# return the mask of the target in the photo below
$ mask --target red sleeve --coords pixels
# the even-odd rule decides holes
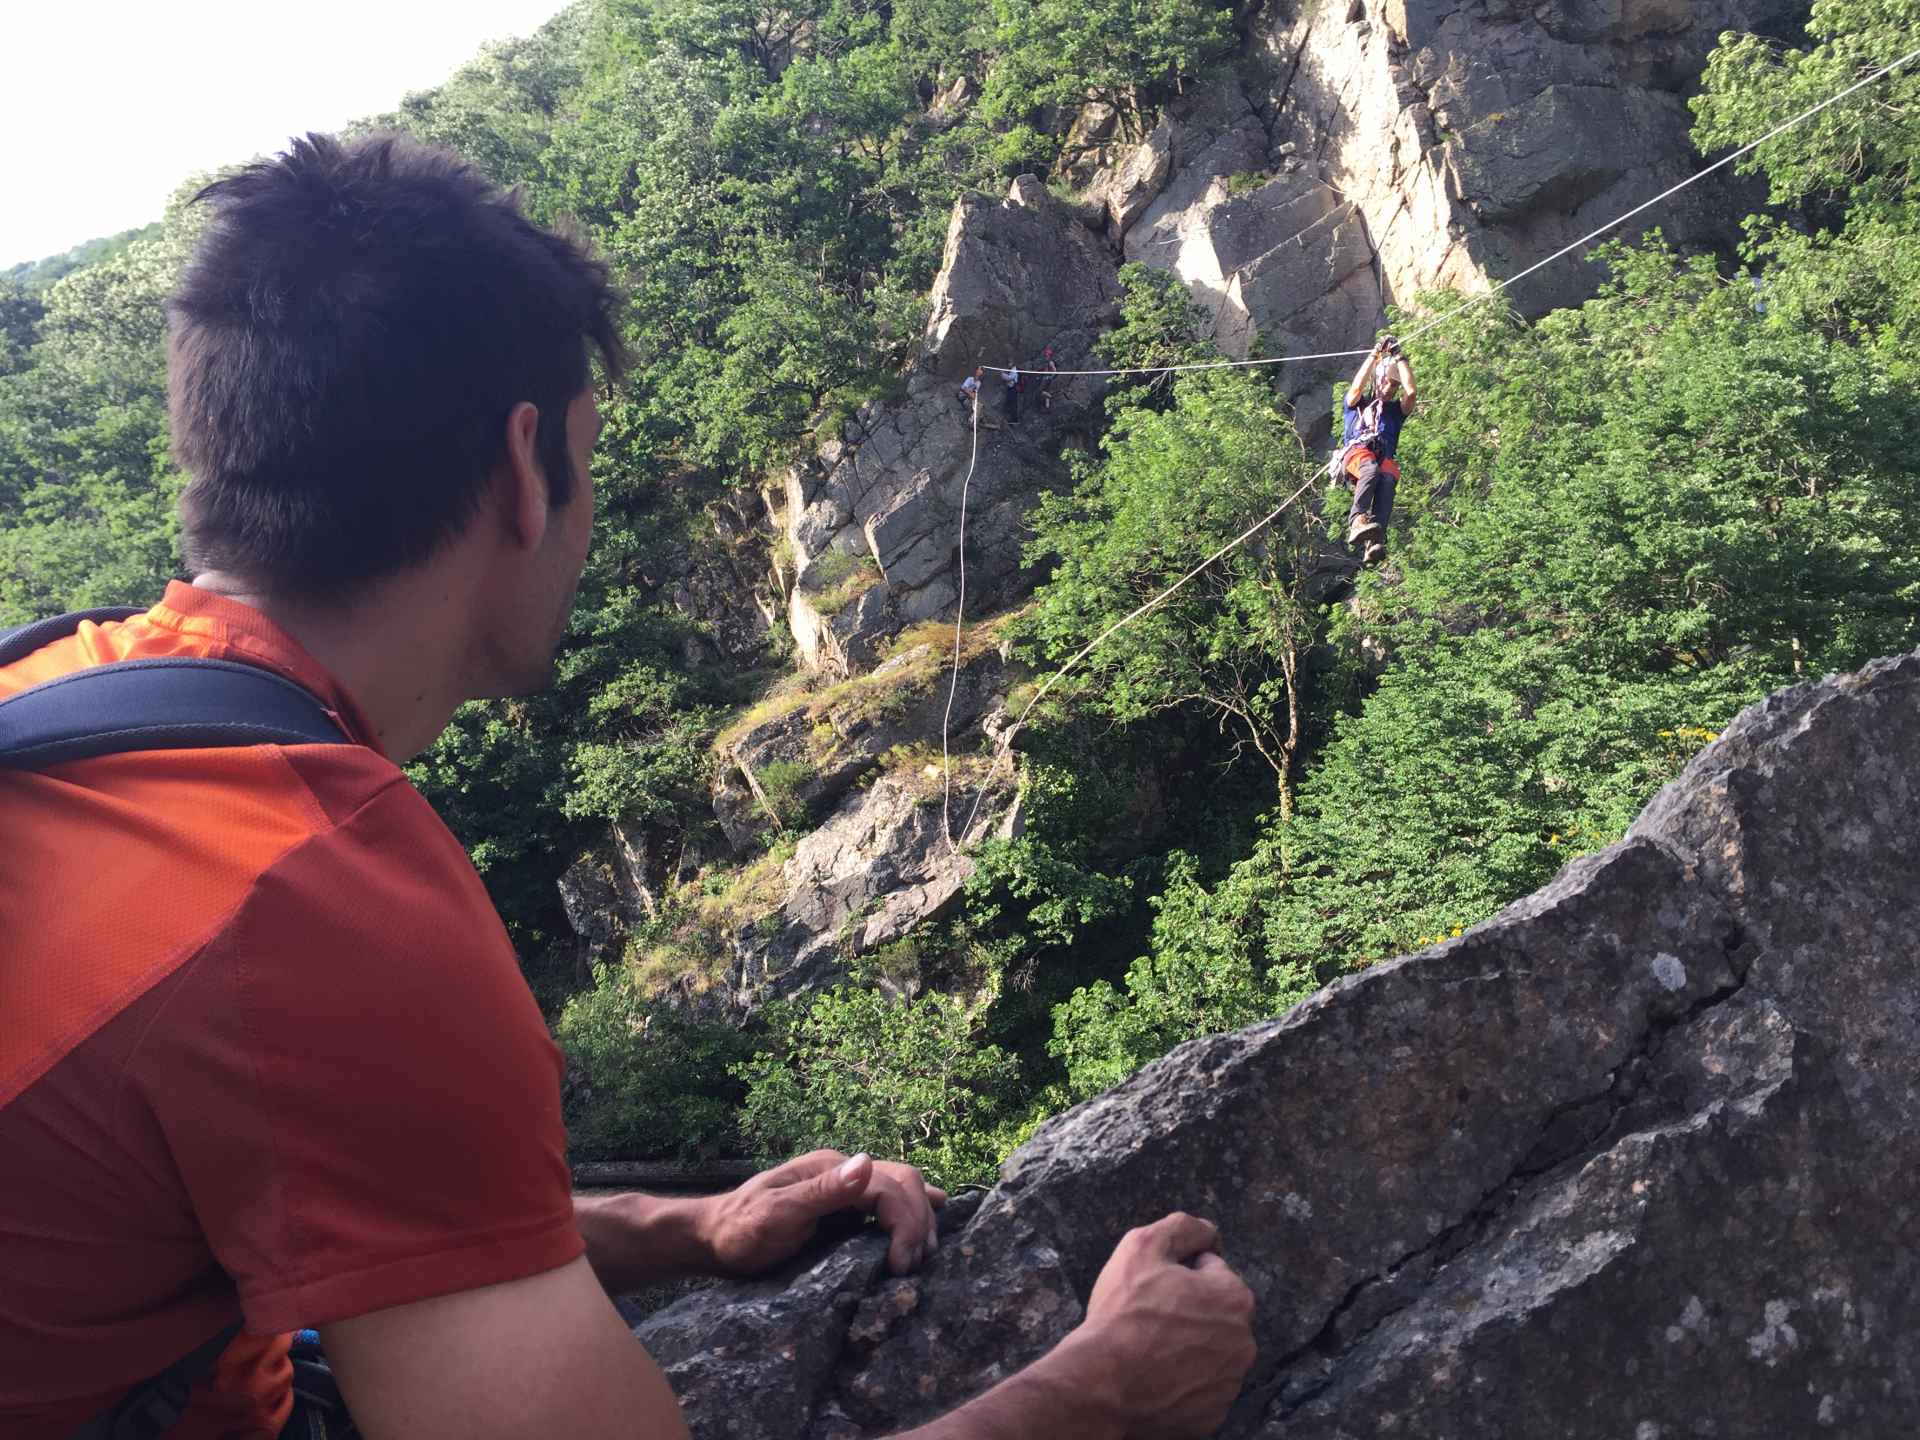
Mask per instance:
[[[560,1057],[518,969],[513,950],[465,853],[412,787],[396,780],[334,828],[305,842],[264,873],[230,923],[199,957],[133,1060],[129,1074],[164,1131],[197,1223],[240,1292],[248,1330],[261,1333],[313,1325],[542,1272],[580,1256],[560,1108]]]

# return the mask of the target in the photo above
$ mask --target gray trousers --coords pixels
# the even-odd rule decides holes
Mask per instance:
[[[1384,528],[1390,523],[1397,481],[1397,465],[1384,466],[1368,452],[1364,452],[1350,472],[1355,485],[1349,519],[1365,515],[1370,516]]]

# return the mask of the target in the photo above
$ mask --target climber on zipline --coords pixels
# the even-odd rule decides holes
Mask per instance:
[[[1336,474],[1352,482],[1354,491],[1347,533],[1348,544],[1361,546],[1363,563],[1376,566],[1386,558],[1385,536],[1400,472],[1395,456],[1400,429],[1416,404],[1413,374],[1393,335],[1382,336],[1358,369],[1343,399],[1344,423],[1341,448],[1335,466]]]
[[[1043,377],[1041,385],[1041,398],[1043,410],[1050,411],[1053,401],[1053,388],[1059,368],[1052,346],[1047,346],[1044,351],[1043,360]]]
[[[1006,387],[1006,410],[1009,425],[1017,425],[1019,421],[1019,394],[1023,382],[1021,372],[1015,367],[1002,371],[1001,375]]]

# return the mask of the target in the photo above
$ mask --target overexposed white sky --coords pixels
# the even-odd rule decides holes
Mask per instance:
[[[470,58],[486,40],[527,35],[565,6],[563,0],[192,0],[33,0],[8,6],[0,30],[0,268],[58,253],[89,239],[158,220],[168,196],[189,174],[279,150],[293,133],[336,130],[350,120],[394,108],[407,91],[431,88]]]

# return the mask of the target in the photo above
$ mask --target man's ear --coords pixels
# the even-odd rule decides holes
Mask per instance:
[[[544,538],[550,511],[547,480],[537,453],[539,413],[533,403],[522,401],[515,405],[507,417],[505,431],[505,452],[494,476],[501,504],[501,521],[508,537],[516,544],[528,550],[537,549]]]

